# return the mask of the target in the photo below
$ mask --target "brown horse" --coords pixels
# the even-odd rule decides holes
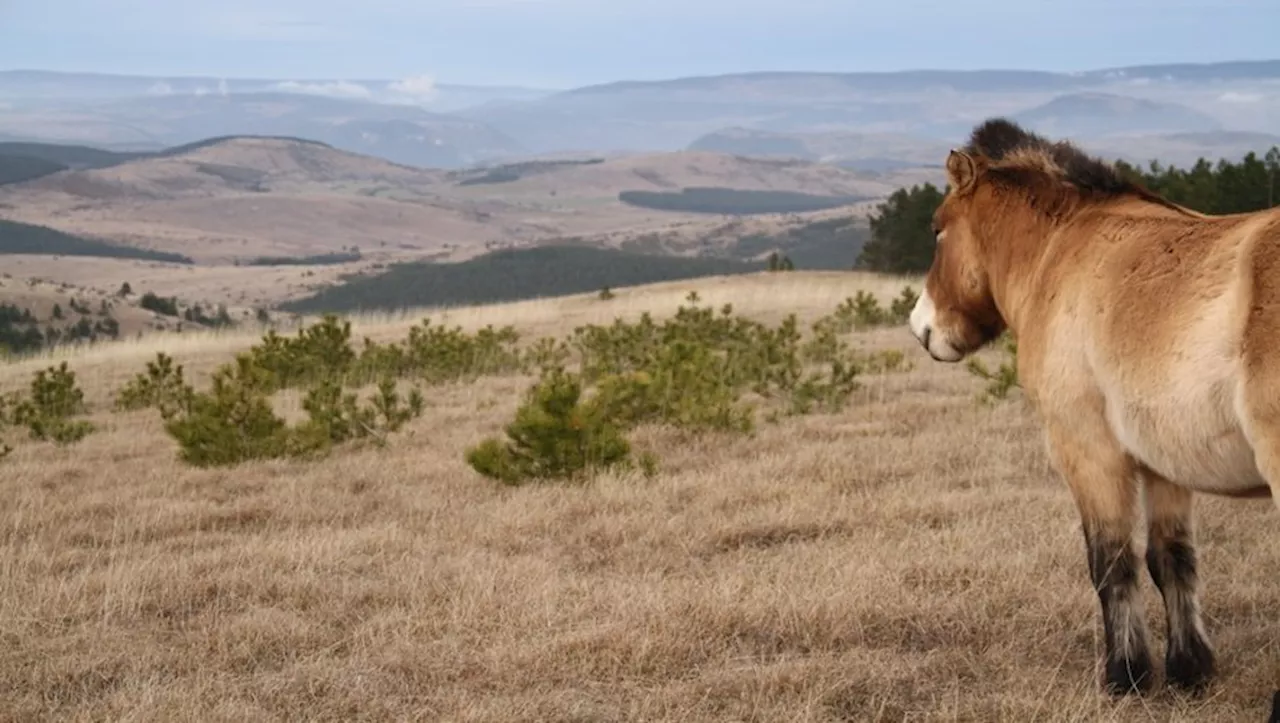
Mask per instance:
[[[1163,598],[1167,620],[1166,680],[1175,685],[1201,691],[1215,673],[1215,655],[1204,630],[1199,603],[1192,514],[1192,493],[1280,499],[1280,311],[1280,209],[1227,216],[1203,215],[1171,202],[1125,179],[1116,169],[1064,142],[1053,143],[1002,118],[975,127],[967,148],[950,152],[945,165],[950,188],[932,220],[937,246],[923,292],[909,319],[910,330],[935,360],[958,362],[1008,329],[1018,342],[1017,373],[1031,406],[1043,424],[1053,465],[1069,485],[1081,518],[1091,579],[1099,597],[1105,637],[1105,685],[1117,694],[1150,689],[1153,677],[1146,629],[1136,591],[1141,564],[1133,540],[1143,503],[1148,525],[1145,565]]]

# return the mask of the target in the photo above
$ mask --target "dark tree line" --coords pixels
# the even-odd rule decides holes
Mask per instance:
[[[722,258],[652,255],[583,246],[565,245],[495,251],[469,260],[453,263],[410,262],[395,264],[375,275],[351,277],[344,283],[322,290],[310,297],[285,302],[278,307],[285,312],[349,312],[361,310],[389,310],[433,306],[450,306],[510,301],[589,292],[654,282],[763,271],[765,263]]]
[[[1156,161],[1151,162],[1146,170],[1121,162],[1115,164],[1121,172],[1172,201],[1204,213],[1223,214],[1247,212],[1273,207],[1280,203],[1280,148],[1272,147],[1262,158],[1252,151],[1235,163],[1222,159],[1215,165],[1202,158],[1190,168],[1185,170],[1172,166],[1164,167]]]
[[[42,332],[39,321],[28,309],[7,303],[0,303],[0,359],[9,354],[20,355],[31,353],[61,343],[73,343],[83,341],[94,342],[104,339],[119,339],[120,329],[117,320],[110,315],[109,308],[104,305],[100,313],[100,318],[90,319],[87,314],[92,313],[88,308],[73,303],[77,312],[83,314],[75,323],[59,327],[48,325]],[[53,318],[58,321],[65,318],[59,306],[55,304]]]
[[[192,258],[179,254],[118,245],[75,235],[42,226],[0,219],[0,254],[38,254],[136,259],[191,264]]]
[[[358,247],[352,247],[352,249],[329,253],[297,257],[279,256],[264,256],[254,257],[247,260],[237,260],[233,263],[237,266],[279,266],[302,265],[333,265],[358,261],[362,260],[362,255]]]
[[[619,200],[630,205],[655,210],[734,215],[797,213],[824,210],[852,204],[864,200],[861,196],[828,196],[789,191],[753,190],[713,187],[689,187],[677,192],[647,191],[636,190],[619,192]]]
[[[1255,211],[1280,205],[1280,148],[1274,147],[1262,156],[1251,152],[1236,163],[1223,159],[1214,164],[1203,158],[1188,169],[1162,165],[1154,160],[1145,169],[1118,160],[1115,165],[1123,174],[1174,202],[1204,213],[1223,214]],[[945,193],[930,183],[908,189],[900,189],[879,205],[870,219],[871,237],[863,247],[854,268],[889,273],[922,273],[928,270],[936,246],[931,227],[932,216]]]

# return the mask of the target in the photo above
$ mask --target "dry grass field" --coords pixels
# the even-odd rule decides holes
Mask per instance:
[[[478,475],[463,460],[463,449],[503,429],[530,380],[508,377],[428,390],[426,412],[381,448],[340,449],[326,460],[256,462],[225,470],[185,467],[154,411],[111,413],[109,395],[163,349],[199,378],[257,339],[241,333],[147,337],[66,355],[93,405],[100,431],[67,449],[5,435],[17,448],[0,469],[0,720],[256,721],[261,720],[585,721],[1262,721],[1280,679],[1280,556],[1271,501],[1200,500],[1198,510],[1206,625],[1220,653],[1222,677],[1202,700],[1183,699],[1162,688],[1148,698],[1113,703],[1098,691],[1100,624],[1073,502],[1049,468],[1037,426],[1017,397],[986,408],[974,402],[982,384],[962,367],[932,363],[902,327],[863,333],[861,345],[903,350],[915,367],[911,372],[869,377],[846,410],[762,424],[754,437],[686,433],[658,427],[637,429],[635,445],[661,455],[657,476],[605,473],[583,487],[561,484],[507,488]],[[510,323],[531,335],[567,332],[580,323],[673,312],[688,291],[767,321],[794,312],[811,321],[862,287],[888,300],[903,282],[853,274],[793,273],[692,281],[621,290],[608,303],[586,296],[451,311],[432,319],[468,327]],[[422,316],[355,319],[355,337],[396,338]],[[0,392],[21,387],[50,357],[0,367]],[[1157,654],[1162,655],[1163,616],[1153,584],[1143,581]]]

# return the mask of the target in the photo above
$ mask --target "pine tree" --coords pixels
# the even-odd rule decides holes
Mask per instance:
[[[936,243],[932,230],[932,216],[942,201],[944,193],[930,183],[908,189],[898,189],[883,203],[879,205],[870,220],[871,237],[863,247],[856,263],[856,268],[888,273],[924,273],[931,265]]]

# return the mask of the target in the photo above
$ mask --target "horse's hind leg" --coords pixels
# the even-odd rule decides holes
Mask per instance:
[[[1215,671],[1215,654],[1205,635],[1198,597],[1197,564],[1193,530],[1192,507],[1192,493],[1145,469],[1140,474],[1145,486],[1145,500],[1148,522],[1147,569],[1163,597],[1167,622],[1166,678],[1169,683],[1186,689],[1197,690],[1208,684]]]
[[[1090,577],[1099,599],[1105,638],[1105,687],[1115,695],[1150,689],[1153,677],[1146,629],[1137,586],[1141,563],[1134,548],[1133,537],[1138,515],[1136,467],[1107,427],[1101,415],[1074,415],[1048,423],[1049,448],[1056,467],[1069,486],[1080,514],[1086,545]]]

